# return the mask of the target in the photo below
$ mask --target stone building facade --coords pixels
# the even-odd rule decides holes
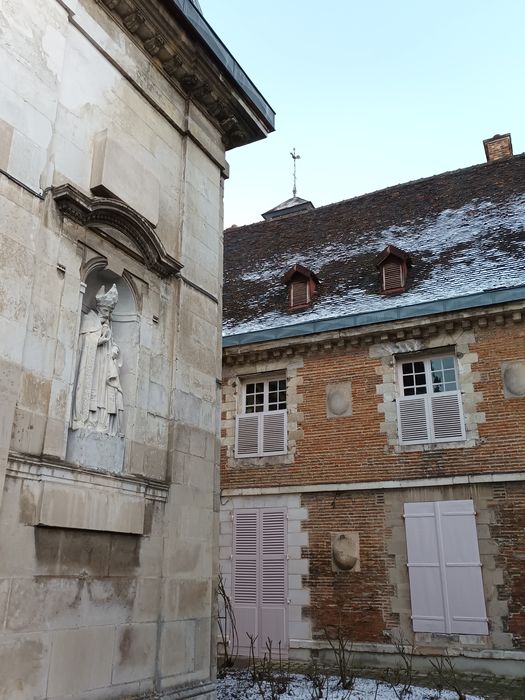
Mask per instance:
[[[46,0],[38,4],[27,0],[1,3],[0,152],[0,699],[11,700],[74,698],[215,697],[213,635],[218,472],[217,439],[222,267],[222,192],[228,170],[224,151],[264,137],[273,127],[273,111],[207,24],[196,4],[185,1]]]
[[[524,546],[525,443],[519,427],[525,416],[525,291],[523,269],[525,161],[522,155],[507,158],[430,178],[310,211],[225,232],[225,329],[223,367],[221,506],[221,567],[236,615],[241,653],[247,653],[246,632],[279,640],[291,657],[304,658],[329,652],[326,636],[342,632],[365,662],[392,663],[396,639],[413,643],[418,659],[448,650],[464,669],[523,674],[525,609]],[[304,283],[289,274],[290,266],[315,273],[317,287],[290,292],[290,285]],[[249,316],[259,294],[259,316]],[[244,246],[252,252],[248,262],[241,260]],[[394,278],[395,294],[386,289]]]

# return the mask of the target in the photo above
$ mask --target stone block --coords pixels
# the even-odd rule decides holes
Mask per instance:
[[[90,690],[109,686],[111,682],[115,630],[113,626],[104,625],[96,627],[57,631],[52,636],[52,648],[47,692],[50,697],[77,694]]]
[[[82,617],[81,600],[82,582],[74,579],[61,578],[35,577],[14,579],[11,586],[11,590],[6,618],[6,628],[14,632],[18,632],[44,629],[77,627]]]
[[[145,502],[142,496],[133,496],[97,488],[67,486],[46,482],[43,486],[40,506],[37,513],[35,525],[65,528],[134,534],[142,534],[144,530],[144,522]]]
[[[47,697],[46,689],[49,648],[49,636],[45,633],[20,636],[0,637],[0,700],[24,700]]]
[[[112,472],[118,472],[122,471],[124,460],[125,439],[120,436],[112,436],[102,433],[79,430],[69,430],[66,455],[68,461],[79,465]]]
[[[43,451],[46,426],[47,420],[46,416],[33,411],[17,408],[14,415],[11,444],[11,448],[16,451],[21,453],[40,456]]]
[[[177,590],[177,619],[181,620],[188,619],[205,618],[210,612],[212,602],[211,597],[211,585],[209,580],[200,581],[192,579],[190,580],[177,582],[176,586]]]
[[[326,384],[326,415],[329,419],[334,418],[347,417],[352,415],[352,393],[351,382],[339,382]]]
[[[154,675],[155,663],[157,628],[157,624],[153,623],[126,625],[116,629],[115,652],[112,679],[114,684],[130,682],[150,678]]]
[[[137,591],[133,606],[132,619],[137,622],[153,622],[157,620],[160,611],[161,589],[161,581],[156,578],[146,578],[138,580]]]
[[[169,676],[193,672],[195,668],[195,620],[167,622],[162,623],[160,659],[160,669],[163,676]]]
[[[95,137],[90,187],[95,194],[117,196],[154,225],[158,224],[159,214],[160,188],[158,180],[145,162],[139,162],[137,149],[132,155],[132,147],[121,142],[106,129]]]

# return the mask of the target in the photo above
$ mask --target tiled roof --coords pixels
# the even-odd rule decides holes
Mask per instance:
[[[525,153],[506,160],[478,165],[399,185],[288,217],[225,230],[224,333],[230,335],[353,314],[375,311],[502,288],[525,286]],[[380,294],[379,275],[375,266],[378,254],[390,243],[410,255],[412,261],[406,291],[393,297]],[[312,308],[291,314],[287,309],[286,289],[282,282],[283,274],[297,263],[315,272],[319,279],[319,293]]]

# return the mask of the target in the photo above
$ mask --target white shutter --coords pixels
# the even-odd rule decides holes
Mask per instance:
[[[399,434],[400,443],[405,444],[429,442],[430,438],[427,411],[427,402],[425,396],[405,397],[397,400]]]
[[[261,602],[260,619],[261,651],[267,639],[271,639],[273,651],[277,652],[280,641],[282,654],[286,656],[288,643],[286,605],[287,590],[286,541],[286,513],[282,510],[265,509],[261,511],[262,525],[261,558]]]
[[[250,652],[250,642],[247,634],[257,636],[258,632],[258,535],[259,523],[258,510],[242,510],[234,512],[233,545],[233,607],[235,618],[239,648],[239,653],[245,655]]]
[[[261,454],[268,455],[282,454],[287,452],[287,414],[286,410],[281,410],[277,411],[270,411],[261,415],[262,427],[262,445]]]
[[[405,504],[405,517],[412,614],[414,631],[486,635],[488,631],[474,512],[472,500]]]
[[[408,564],[413,627],[414,632],[446,632],[445,611],[445,606],[436,523],[435,503],[411,503],[405,505],[405,522],[407,542]]]
[[[488,635],[488,629],[476,527],[474,506],[471,500],[438,503],[439,519],[443,544],[443,555],[445,582],[448,600],[450,633]]]
[[[443,393],[435,393],[430,396],[431,404],[432,422],[435,442],[444,441],[464,440],[465,436],[462,407],[461,399],[461,395],[459,391]]]
[[[259,453],[259,417],[261,414],[254,413],[252,414],[246,414],[238,415],[236,419],[236,450],[235,448],[236,457],[242,457],[257,456]]]

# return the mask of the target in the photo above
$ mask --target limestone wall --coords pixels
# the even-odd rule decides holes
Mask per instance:
[[[185,688],[179,696],[214,696],[211,627],[215,563],[217,383],[219,377],[222,201],[222,183],[226,166],[221,134],[208,118],[163,76],[153,61],[96,0],[31,0],[6,0],[0,10],[0,395],[0,700],[39,698],[126,698],[147,692]],[[72,447],[71,414],[78,368],[80,324],[99,281],[116,282],[120,292],[111,325],[122,354],[121,380],[124,399],[123,435],[117,450],[99,442]],[[92,226],[58,203],[56,191],[63,184],[89,209],[98,195],[111,199]],[[117,197],[124,204],[116,215],[110,207]],[[145,230],[152,234],[149,242],[139,238]]]

